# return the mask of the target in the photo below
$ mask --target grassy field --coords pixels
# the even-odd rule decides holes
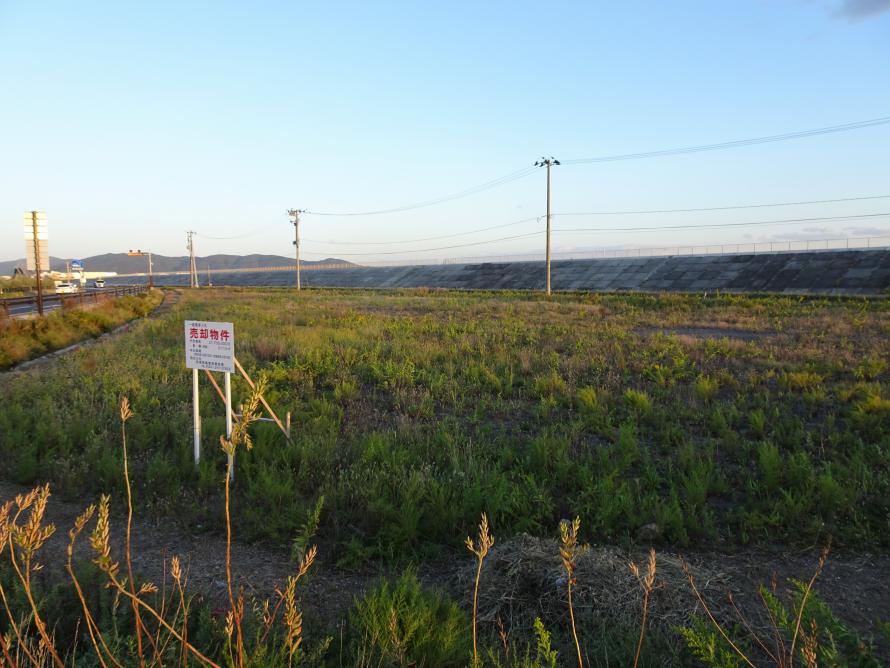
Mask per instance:
[[[200,468],[192,465],[190,374],[183,366],[183,319],[234,321],[237,355],[252,376],[267,379],[266,397],[278,413],[293,412],[292,444],[271,424],[252,424],[253,449],[239,453],[230,506],[235,535],[288,547],[299,558],[315,540],[322,541],[327,569],[386,563],[389,573],[428,559],[469,559],[463,540],[485,511],[503,548],[498,560],[523,545],[546,564],[559,553],[552,539],[563,518],[583,517],[579,535],[563,534],[562,566],[576,562],[588,598],[605,551],[581,552],[581,543],[734,549],[749,545],[814,545],[829,540],[846,549],[884,551],[890,543],[890,379],[887,366],[890,303],[883,300],[833,300],[780,297],[562,294],[549,299],[524,293],[306,291],[187,290],[173,307],[122,335],[22,374],[0,378],[0,478],[28,485],[51,480],[54,492],[72,501],[110,491],[119,509],[127,496],[121,466],[121,398],[126,396],[136,413],[125,424],[134,504],[140,514],[162,516],[196,531],[220,532],[225,507],[222,403],[202,379],[204,455]],[[382,583],[356,598],[340,631],[339,650],[329,650],[337,629],[325,628],[299,655],[305,666],[341,665],[469,665],[469,610],[418,584],[410,567],[403,577]],[[548,629],[526,623],[515,647],[502,645],[492,619],[480,639],[485,665],[524,666],[572,665],[576,647],[558,595]],[[621,620],[603,616],[611,604],[601,593],[579,611],[580,648],[593,664],[631,663],[637,643],[636,597]],[[675,622],[652,619],[641,661],[645,665],[734,664],[714,648],[728,649],[708,626],[688,627],[684,650]],[[806,618],[819,619],[822,664],[832,653],[862,659],[869,652],[814,596]],[[190,617],[189,634],[221,657],[233,636],[205,605]],[[60,638],[74,634],[71,589],[44,590],[41,607],[61,615]],[[134,636],[118,631],[131,623],[91,596],[116,644],[134,656]],[[505,585],[496,564],[484,570],[483,599]],[[275,646],[252,643],[264,666],[263,652],[286,652],[288,636],[273,635]],[[781,634],[792,638],[793,602],[786,612],[766,594],[774,613],[786,621]],[[0,567],[0,584],[20,596],[13,573]],[[684,579],[669,557],[658,578]],[[249,388],[234,381],[235,404],[249,400]],[[264,618],[255,610],[243,622],[262,629]],[[103,575],[86,570],[87,583],[99,583]],[[625,562],[607,562],[629,578]]]
[[[257,425],[253,453],[239,462],[237,523],[243,535],[290,542],[323,496],[320,534],[339,545],[343,563],[381,557],[431,555],[454,545],[484,510],[503,534],[550,534],[561,517],[585,516],[584,539],[628,543],[639,539],[677,545],[730,545],[776,541],[811,544],[831,535],[836,545],[885,546],[890,542],[890,395],[887,365],[890,307],[886,301],[832,301],[778,297],[559,295],[549,302],[529,294],[311,291],[300,296],[276,290],[204,290],[187,294],[173,310],[130,334],[5,384],[0,420],[2,475],[19,483],[54,480],[57,491],[73,499],[85,491],[120,489],[119,462],[114,443],[116,402],[126,394],[137,411],[131,430],[137,496],[156,510],[199,524],[212,521],[219,507],[218,482],[225,463],[216,442],[223,429],[222,405],[206,380],[202,387],[206,457],[197,471],[191,464],[190,387],[182,350],[183,318],[234,321],[237,355],[251,374],[269,378],[268,400],[278,413],[294,413],[294,443],[288,444],[273,425]],[[243,382],[235,381],[236,403],[248,393]]]

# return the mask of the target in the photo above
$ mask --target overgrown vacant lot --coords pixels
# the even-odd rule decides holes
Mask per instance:
[[[777,542],[810,545],[832,536],[836,546],[885,547],[890,543],[890,380],[887,367],[890,307],[886,301],[717,296],[559,295],[549,301],[532,294],[433,292],[206,290],[187,292],[172,310],[105,344],[67,356],[55,365],[0,380],[0,476],[23,484],[53,480],[55,492],[70,498],[101,490],[121,497],[118,402],[126,394],[137,414],[128,424],[136,504],[202,526],[219,526],[221,480],[225,462],[217,440],[224,429],[222,403],[203,377],[204,459],[197,471],[191,461],[190,373],[183,367],[183,319],[234,321],[237,355],[252,375],[269,377],[268,400],[278,413],[294,412],[294,442],[289,445],[273,425],[256,425],[254,449],[238,458],[233,507],[239,535],[289,543],[322,497],[319,539],[338,545],[337,557],[344,565],[372,558],[427,556],[459,544],[484,510],[501,538],[522,532],[551,536],[560,518],[582,516],[582,540],[711,546]],[[248,393],[243,381],[234,380],[236,403]]]

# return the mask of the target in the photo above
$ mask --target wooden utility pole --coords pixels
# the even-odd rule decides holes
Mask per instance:
[[[551,156],[550,158],[542,158],[534,164],[537,166],[546,166],[546,294],[551,296],[551,173],[550,175],[551,166],[560,164],[560,162]]]
[[[299,292],[301,289],[300,266],[300,248],[299,225],[299,215],[304,212],[304,210],[296,209],[289,209],[287,213],[293,218],[292,222],[295,228],[295,239],[293,243],[295,247],[296,269],[296,288]]]
[[[37,306],[39,315],[43,316],[44,312],[43,303],[43,295],[41,271],[41,262],[38,233],[38,211],[31,211],[33,242],[36,280],[37,284]]]

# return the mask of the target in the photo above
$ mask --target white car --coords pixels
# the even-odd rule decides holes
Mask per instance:
[[[55,285],[55,290],[56,294],[69,294],[78,292],[78,288],[75,284],[67,282],[57,282]]]
[[[95,279],[92,285],[96,288],[104,288],[105,286],[105,281],[102,279]]]

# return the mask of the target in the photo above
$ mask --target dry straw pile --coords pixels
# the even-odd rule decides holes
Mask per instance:
[[[551,539],[542,539],[523,534],[492,547],[482,569],[478,599],[478,621],[482,623],[502,623],[508,632],[524,633],[532,627],[535,617],[540,617],[548,627],[568,624],[566,573],[561,561],[558,541]],[[629,626],[638,626],[645,592],[628,564],[632,562],[646,564],[647,556],[643,551],[631,552],[612,547],[592,547],[583,551],[576,559],[572,596],[576,615],[592,625],[625,623]],[[679,555],[657,552],[657,574],[649,603],[651,619],[658,626],[675,628],[690,623],[693,615],[702,611],[685,575]],[[718,618],[727,616],[722,603],[730,586],[728,577],[714,569],[703,566],[688,565],[697,586]],[[476,573],[476,564],[459,574],[460,583],[472,583]],[[462,591],[473,591],[471,586],[462,586]]]

